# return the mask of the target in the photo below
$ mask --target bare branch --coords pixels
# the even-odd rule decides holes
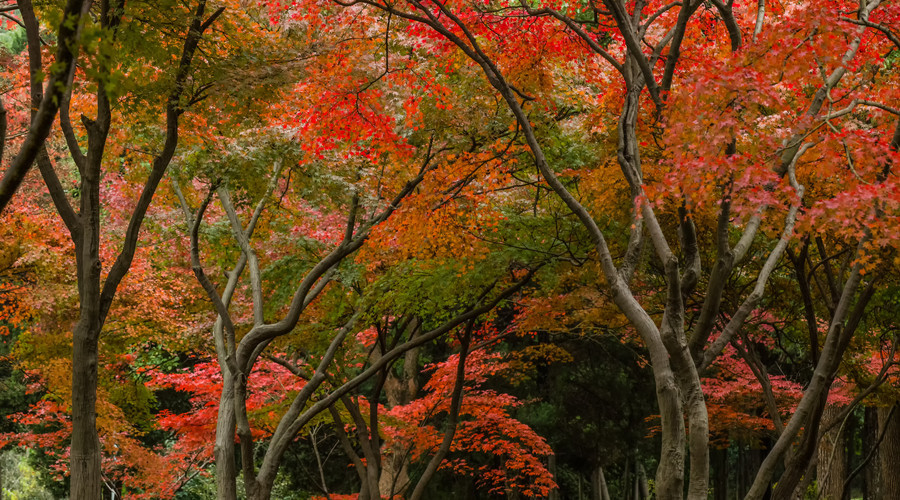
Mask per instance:
[[[740,48],[742,41],[741,31],[733,12],[730,0],[728,4],[724,3],[720,0],[712,0],[713,5],[715,6],[722,18],[728,32],[731,43],[732,52],[736,52]]]
[[[775,431],[779,435],[783,432],[784,427],[771,384],[765,365],[761,362],[751,346],[747,337],[742,331],[740,334],[741,342],[737,342],[737,339],[732,339],[731,345],[735,348],[751,369],[760,384],[762,388],[768,410],[772,419]]]
[[[807,423],[807,419],[822,401],[831,384],[833,373],[841,361],[840,342],[845,319],[861,282],[861,264],[857,262],[853,267],[845,283],[828,331],[819,361],[815,369],[813,376],[784,431],[771,449],[769,454],[764,460],[744,500],[760,500],[768,486],[778,464],[794,441],[801,428]],[[868,236],[859,242],[858,253],[868,242]],[[788,490],[794,489],[785,485]]]
[[[215,287],[207,277],[203,269],[199,254],[199,240],[198,235],[203,216],[210,202],[215,191],[215,186],[211,186],[210,190],[198,209],[191,231],[190,237],[191,241],[191,254],[192,270],[196,278],[206,292],[213,304],[218,315],[218,319],[221,320],[226,333],[230,339],[234,339],[234,326],[226,305],[218,293]],[[228,368],[235,374],[235,367],[233,363],[233,358],[226,353],[226,359]]]
[[[785,251],[793,233],[793,229],[801,203],[804,191],[804,187],[798,183],[794,172],[797,159],[813,145],[807,142],[800,149],[788,169],[789,180],[796,192],[798,199],[790,208],[786,217],[784,229],[778,242],[768,257],[758,275],[754,289],[741,305],[718,337],[705,352],[699,368],[701,371],[705,369],[715,360],[741,327],[747,318],[762,298],[769,277]]]
[[[590,49],[599,55],[613,66],[619,73],[624,75],[624,67],[614,57],[594,40],[588,33],[584,31],[580,25],[567,16],[553,9],[547,8],[537,9],[533,9],[529,7],[525,0],[521,0],[520,4],[525,11],[530,15],[535,16],[541,16],[548,15],[553,17],[562,22],[586,43]]]
[[[231,200],[227,187],[221,186],[217,191],[223,208],[231,224],[233,236],[238,243],[242,253],[246,255],[250,269],[252,302],[252,307],[255,325],[260,325],[264,323],[263,312],[263,302],[262,289],[259,266],[257,256],[251,245],[249,240],[246,235]]]
[[[3,102],[2,96],[0,96],[0,159],[2,159],[4,151],[6,139],[7,131],[7,116],[8,114]]]
[[[479,306],[477,303],[467,310],[432,331],[419,335],[388,351],[361,373],[318,401],[301,413],[302,406],[295,400],[296,407],[292,404],[291,409],[281,421],[274,435],[260,470],[260,480],[266,481],[268,476],[274,476],[276,470],[275,466],[293,438],[310,420],[333,404],[338,400],[382,370],[396,359],[410,350],[426,343],[450,331],[458,326],[476,318],[493,309],[500,303],[519,291],[533,276],[536,270],[530,270],[527,275],[500,293],[494,298]]]
[[[629,51],[629,54],[638,65],[643,76],[651,97],[658,112],[661,112],[663,105],[660,94],[661,88],[657,84],[648,60],[641,49],[637,35],[633,28],[622,3],[618,0],[608,0],[604,2],[610,10]]]
[[[875,29],[881,32],[898,48],[900,48],[900,37],[889,28],[881,24],[871,22],[866,19],[855,19],[844,17],[842,17],[841,20],[854,24]]]
[[[29,55],[29,64],[31,115],[33,121],[36,117],[44,97],[44,92],[39,79],[42,69],[40,29],[31,0],[20,0],[19,5],[25,27],[27,47]],[[41,145],[35,159],[56,208],[74,241],[78,241],[82,232],[77,216],[55,171],[44,144]],[[68,92],[70,92],[75,65],[73,64],[67,79]]]

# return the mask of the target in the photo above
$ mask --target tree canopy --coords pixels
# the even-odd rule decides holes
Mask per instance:
[[[337,499],[427,498],[672,499],[900,498],[900,428],[896,313],[900,278],[900,184],[893,168],[900,159],[900,5],[884,1],[609,0],[571,3],[554,0],[312,0],[241,2],[230,0],[0,0],[0,429],[0,493],[16,498]]]

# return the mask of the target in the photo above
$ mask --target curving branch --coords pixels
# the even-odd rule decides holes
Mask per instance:
[[[753,42],[755,43],[759,34],[762,32],[765,17],[766,7],[765,0],[758,0],[757,12],[756,16],[754,29],[753,34]]]
[[[455,382],[451,397],[451,401],[447,419],[446,427],[442,441],[437,451],[429,462],[415,487],[409,500],[419,500],[423,497],[425,489],[433,477],[441,463],[449,452],[456,431],[462,402],[465,379],[465,365],[469,352],[469,348],[475,320],[470,320],[466,326],[461,342],[461,349],[459,355]]]
[[[577,23],[569,17],[556,10],[549,8],[534,9],[529,6],[525,0],[520,0],[520,4],[527,14],[538,17],[543,16],[550,16],[555,18],[563,23],[585,42],[590,49],[599,55],[613,66],[618,72],[624,76],[624,68],[621,63],[617,60],[607,51]]]
[[[449,320],[440,326],[428,332],[418,335],[386,352],[358,375],[340,386],[308,407],[309,398],[296,398],[281,420],[271,440],[257,478],[257,483],[271,485],[277,470],[277,466],[283,454],[298,432],[314,418],[363,383],[369,380],[411,349],[418,347],[447,333],[459,326],[473,320],[494,309],[498,305],[520,291],[532,278],[537,269],[531,269],[524,277],[496,295],[493,299],[485,301],[486,297],[480,298],[478,302],[469,306],[466,311]]]
[[[184,43],[181,57],[177,68],[174,87],[167,98],[166,111],[166,133],[162,150],[153,160],[151,171],[129,221],[122,248],[108,274],[101,291],[100,322],[104,323],[118,286],[130,269],[136,249],[140,231],[144,218],[154,195],[174,155],[178,143],[179,125],[179,118],[185,112],[180,103],[188,80],[193,59],[205,30],[224,12],[224,7],[220,8],[203,21],[207,0],[201,0],[196,9]]]
[[[2,160],[5,147],[6,138],[7,132],[7,114],[8,114],[3,102],[2,96],[0,96],[0,160]]]
[[[627,13],[621,0],[604,0],[604,4],[608,7],[614,20],[622,35],[628,49],[628,53],[637,64],[643,76],[652,100],[659,114],[662,110],[664,106],[661,96],[661,92],[666,89],[658,85],[654,77],[651,65],[649,61],[641,49],[637,34],[634,29]]]
[[[742,38],[740,28],[734,15],[731,2],[725,3],[720,0],[712,0],[712,2],[721,16],[728,32],[731,43],[732,52],[736,52],[742,46]]]
[[[75,64],[79,49],[79,40],[84,18],[91,3],[89,0],[68,0],[63,11],[63,20],[60,24],[57,35],[58,45],[56,59],[47,84],[47,90],[44,94],[21,148],[0,180],[0,213],[2,213],[21,184],[26,174],[36,159],[48,136],[68,86],[68,77]]]
[[[295,291],[288,310],[281,320],[274,323],[255,325],[242,339],[237,349],[238,365],[245,373],[249,373],[256,358],[254,354],[259,344],[286,334],[292,330],[299,320],[300,316],[311,301],[310,293],[317,290],[317,284],[325,285],[320,279],[347,257],[363,246],[374,227],[388,219],[406,197],[411,194],[433,167],[431,161],[433,157],[428,154],[417,176],[409,181],[382,211],[357,229],[350,241],[342,240],[329,254],[324,257],[309,271]],[[351,210],[350,220],[356,218],[355,211]]]
[[[26,40],[29,57],[29,66],[31,113],[32,121],[36,118],[44,96],[44,92],[39,78],[42,71],[41,44],[40,29],[31,0],[21,0],[18,2],[26,34]],[[44,144],[42,144],[35,159],[53,202],[64,223],[75,241],[80,238],[81,230],[78,218],[54,169]],[[67,78],[68,92],[71,92],[75,66],[73,65]]]
[[[857,19],[842,17],[840,20],[861,26],[876,29],[882,33],[893,43],[900,49],[900,37],[891,29],[881,24],[872,22],[867,19]]]
[[[839,365],[841,359],[839,347],[844,328],[844,323],[862,279],[861,264],[855,263],[842,290],[841,296],[828,330],[820,357],[812,378],[792,417],[788,422],[783,432],[762,463],[750,489],[746,495],[744,500],[758,500],[762,498],[780,461],[794,441],[796,437],[811,415],[821,415],[821,408],[831,383],[833,372]],[[779,481],[779,487],[784,486],[784,490],[780,492],[776,489],[777,494],[789,494],[794,488],[785,481]],[[868,243],[869,237],[861,239],[858,252]]]
[[[707,349],[703,354],[702,360],[698,367],[701,372],[711,365],[720,354],[724,348],[732,339],[761,300],[769,277],[784,253],[793,234],[793,229],[802,202],[804,187],[798,183],[794,172],[797,159],[813,145],[807,142],[800,149],[788,169],[790,182],[797,195],[797,201],[791,206],[785,219],[785,224],[780,239],[768,257],[759,273],[753,290],[744,301],[727,324],[719,336]]]
[[[217,320],[221,320],[224,328],[229,339],[234,339],[234,326],[225,301],[219,295],[215,287],[206,275],[203,269],[199,254],[199,228],[206,210],[215,192],[215,186],[211,186],[207,195],[199,207],[190,232],[190,238],[191,242],[190,249],[192,268],[193,273],[211,301],[212,301],[218,316]],[[228,366],[233,372],[236,367],[233,364],[233,358],[226,356]]]

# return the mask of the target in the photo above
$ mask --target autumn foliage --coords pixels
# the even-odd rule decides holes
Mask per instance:
[[[49,496],[134,498],[567,498],[708,498],[791,499],[817,487],[809,464],[818,459],[822,494],[840,484],[841,495],[894,486],[873,480],[900,463],[900,453],[883,453],[865,474],[851,471],[892,444],[898,381],[896,337],[900,192],[895,166],[900,160],[900,5],[878,1],[605,0],[598,2],[491,0],[362,0],[95,2],[0,1],[0,388],[0,450],[36,470]],[[833,428],[849,434],[836,449]]]

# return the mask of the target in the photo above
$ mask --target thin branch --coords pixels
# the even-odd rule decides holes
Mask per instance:
[[[894,416],[897,409],[897,403],[891,409],[886,417],[878,436],[872,448],[861,462],[848,476],[843,485],[843,490],[842,497],[846,497],[851,483],[856,476],[860,473],[874,456],[882,442],[887,432],[890,421]]]
[[[51,126],[54,121],[67,88],[68,75],[75,63],[80,45],[77,41],[80,35],[84,18],[91,2],[87,0],[68,0],[65,7],[57,36],[58,46],[55,62],[48,81],[46,91],[20,150],[0,179],[0,213],[2,213],[21,184],[49,134]]]
[[[174,155],[178,143],[179,125],[179,117],[184,111],[180,104],[195,53],[206,28],[222,13],[223,9],[218,10],[204,22],[202,22],[207,0],[200,0],[193,16],[183,47],[181,58],[177,67],[174,87],[168,96],[166,107],[166,131],[163,149],[154,159],[150,173],[129,221],[122,247],[104,282],[100,297],[100,323],[104,323],[118,286],[129,270],[134,257],[141,227],[147,211],[158,186]]]
[[[775,247],[769,255],[758,275],[754,289],[741,305],[718,337],[705,352],[699,368],[701,371],[708,367],[719,355],[740,328],[762,298],[768,279],[784,252],[793,233],[793,229],[802,201],[804,187],[798,183],[795,174],[795,166],[798,158],[813,145],[807,142],[800,149],[788,169],[789,180],[797,195],[798,201],[791,206],[785,219],[785,225],[781,237]]]
[[[246,256],[250,269],[252,301],[252,307],[255,325],[263,324],[263,300],[262,289],[259,265],[257,256],[250,243],[244,231],[242,224],[239,219],[231,199],[228,189],[223,185],[217,189],[221,204],[230,222],[232,229],[232,233],[242,252]]]
[[[457,427],[458,419],[461,407],[465,380],[465,365],[468,355],[474,322],[474,318],[468,322],[462,339],[458,360],[456,377],[451,399],[444,436],[438,450],[429,462],[412,493],[409,500],[419,500],[423,497],[425,489],[435,474],[439,465],[449,452]]]

